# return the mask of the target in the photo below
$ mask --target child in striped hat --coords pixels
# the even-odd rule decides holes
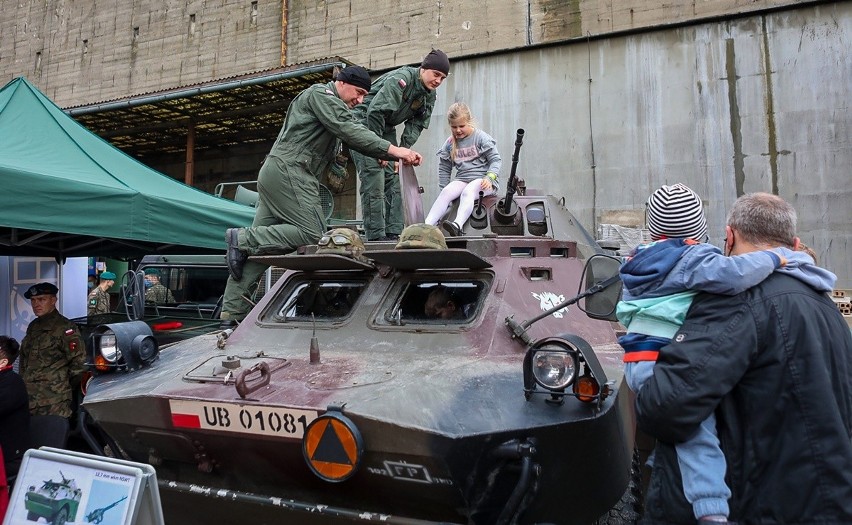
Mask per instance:
[[[700,291],[728,295],[735,295],[759,283],[785,263],[785,258],[772,251],[766,250],[728,258],[715,246],[703,242],[707,240],[707,225],[701,199],[684,184],[663,185],[651,195],[647,202],[647,223],[653,242],[636,247],[619,271],[624,285],[622,300],[617,307],[617,316],[628,332],[618,340],[625,351],[625,376],[630,388],[637,392],[652,374],[658,351],[670,341],[680,327],[695,295]],[[685,494],[700,524],[727,523],[729,509],[727,501],[731,493],[724,480],[726,465],[724,455],[718,444],[715,419],[712,413],[692,439],[676,446]]]

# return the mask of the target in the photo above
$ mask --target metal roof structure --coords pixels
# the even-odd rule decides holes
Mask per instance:
[[[65,108],[65,112],[90,130],[136,158],[184,153],[190,144],[195,151],[273,140],[280,129],[290,102],[303,90],[313,84],[331,81],[335,69],[350,64],[339,56],[185,86],[87,105]]]

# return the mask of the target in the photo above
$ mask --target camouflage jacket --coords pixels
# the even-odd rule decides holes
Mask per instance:
[[[350,148],[371,157],[391,160],[395,158],[387,154],[390,142],[373,133],[357,120],[344,101],[339,98],[333,81],[326,84],[315,84],[301,92],[289,105],[283,126],[269,155],[287,160],[287,164],[293,169],[308,173],[318,178],[327,171],[337,155],[341,141]]]
[[[170,290],[158,282],[146,290],[145,295],[145,302],[158,303],[156,304],[165,303],[174,303],[175,300]]]
[[[97,314],[106,313],[110,312],[110,298],[109,293],[103,290],[98,285],[88,294],[87,309],[87,315],[90,316]]]
[[[436,92],[428,89],[420,79],[420,67],[404,66],[385,74],[374,81],[370,90],[362,103],[353,108],[353,113],[358,119],[362,120],[369,129],[382,136],[400,124],[405,124],[398,146],[409,148],[417,141],[423,129],[428,128],[429,122],[436,100]]]
[[[50,313],[35,319],[29,325],[21,346],[19,371],[26,384],[29,396],[30,413],[34,415],[55,415],[66,417],[72,416],[72,385],[76,386],[85,370],[85,345],[75,324],[55,310]]]

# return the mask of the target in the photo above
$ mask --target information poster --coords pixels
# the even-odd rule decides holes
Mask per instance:
[[[56,449],[41,449],[27,451],[18,476],[3,525],[62,524],[75,525],[80,524],[127,525],[135,522],[142,499],[150,499],[146,508],[152,503],[160,504],[158,494],[150,494],[151,484],[156,491],[156,481],[149,466],[76,453],[68,454],[50,451]]]

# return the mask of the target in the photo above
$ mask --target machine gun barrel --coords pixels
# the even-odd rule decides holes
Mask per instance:
[[[523,139],[525,131],[524,129],[518,129],[516,133],[516,139],[514,144],[515,148],[512,157],[512,162],[510,176],[507,182],[507,190],[506,195],[503,201],[503,206],[502,213],[509,215],[513,201],[513,197],[517,190],[517,181],[516,172],[520,149],[523,143]]]

